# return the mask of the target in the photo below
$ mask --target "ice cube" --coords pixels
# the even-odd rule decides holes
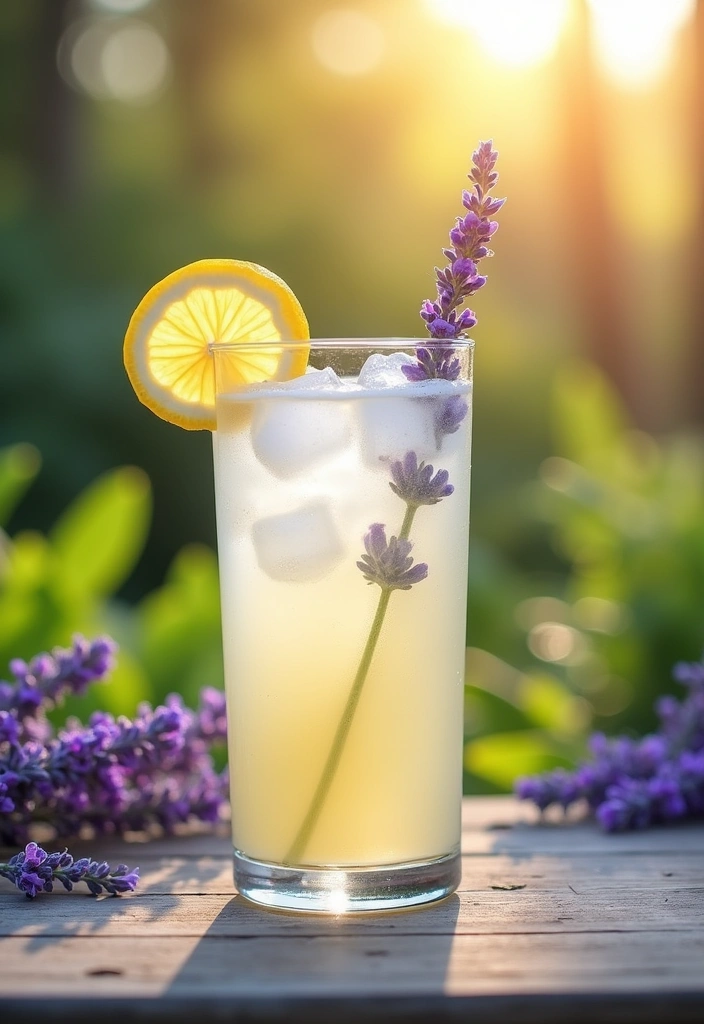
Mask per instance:
[[[412,357],[402,352],[395,352],[389,355],[375,353],[368,357],[359,373],[358,384],[364,388],[377,389],[407,385],[408,381],[401,368],[412,364]]]
[[[259,567],[272,579],[283,582],[303,582],[321,579],[342,560],[345,551],[327,503],[322,500],[314,500],[290,512],[261,519],[252,526],[252,538]]]
[[[397,394],[389,397],[370,396],[356,403],[360,418],[362,456],[366,464],[373,468],[386,469],[389,461],[401,459],[410,451],[414,451],[419,460],[431,461],[437,452],[437,444],[435,430],[435,417],[436,399],[432,397],[402,397]],[[415,388],[408,386],[412,393]]]
[[[402,351],[386,355],[377,352],[368,358],[360,371],[358,384],[376,394],[356,403],[359,410],[364,462],[373,467],[384,468],[390,460],[400,459],[410,450],[415,451],[419,459],[429,459],[436,450],[436,444],[433,399],[422,397],[422,389],[416,384],[411,384],[403,372],[403,367],[412,364],[412,358]],[[387,398],[377,393],[400,388],[408,394],[408,398],[395,394]]]
[[[276,391],[321,390],[338,390],[344,387],[343,382],[332,368],[316,369],[308,366],[304,375],[287,381],[276,384]]]
[[[255,407],[251,431],[253,451],[261,463],[275,475],[281,478],[293,477],[317,462],[344,448],[350,440],[351,428],[349,408],[341,401],[324,401],[325,393],[334,395],[349,389],[330,367],[321,370],[313,370],[294,380],[268,387],[266,394],[259,394]],[[320,400],[314,400],[312,392],[320,393]]]

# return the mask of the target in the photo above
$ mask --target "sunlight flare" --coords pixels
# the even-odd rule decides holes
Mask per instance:
[[[469,29],[476,37],[485,51],[498,62],[514,67],[528,67],[547,60],[556,49],[569,12],[569,0],[541,0],[540,4],[530,4],[523,0],[495,0],[490,5],[477,0],[425,0],[430,12],[440,20]]]
[[[643,89],[655,84],[665,71],[671,59],[678,32],[692,18],[696,4],[693,0],[589,0],[593,18],[594,41],[599,62],[610,79],[626,89]]]

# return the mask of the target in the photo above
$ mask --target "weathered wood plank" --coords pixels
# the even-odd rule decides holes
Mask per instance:
[[[94,901],[86,896],[57,896],[28,908],[20,894],[0,911],[0,936],[92,936],[99,939],[122,936],[147,937],[249,936],[302,938],[364,934],[394,938],[399,935],[519,934],[653,931],[669,932],[700,930],[704,921],[704,885],[666,890],[630,888],[619,891],[594,888],[575,891],[566,886],[551,890],[467,891],[436,906],[405,913],[329,918],[322,916],[287,915],[262,911],[233,894],[184,896],[150,894],[114,900]]]
[[[644,851],[635,858],[618,854],[596,856],[577,853],[554,855],[548,853],[520,854],[466,855],[463,859],[463,875],[459,892],[484,890],[495,884],[523,884],[532,890],[560,891],[570,885],[576,890],[637,888],[662,890],[687,886],[704,886],[704,832],[699,851],[693,852],[679,850],[663,854]],[[183,896],[201,894],[233,894],[234,888],[229,845],[222,843],[219,856],[180,856],[181,840],[172,843],[170,856],[155,855],[149,847],[141,848],[131,861],[140,865],[142,879],[138,895],[171,893]],[[112,863],[128,860],[134,852],[130,845],[114,843],[100,851]],[[6,900],[17,901],[18,895],[6,881],[0,879],[0,921]]]
[[[30,994],[103,996],[120,994],[249,997],[277,995],[281,997],[436,994],[456,995],[560,992],[701,991],[704,937],[690,932],[667,935],[667,957],[663,956],[663,934],[653,931],[629,934],[627,942],[622,934],[443,935],[397,936],[392,943],[371,935],[308,937],[297,942],[285,937],[164,937],[155,942],[149,937],[62,938],[10,938],[0,942],[5,996]]]

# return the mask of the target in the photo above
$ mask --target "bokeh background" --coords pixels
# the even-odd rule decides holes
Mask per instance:
[[[84,715],[93,703],[130,714],[140,699],[159,700],[175,689],[192,701],[201,685],[222,683],[210,436],[171,428],[138,405],[121,367],[121,342],[130,313],[149,286],[179,265],[213,255],[258,261],[280,274],[298,294],[317,337],[421,334],[417,312],[455,215],[473,147],[480,138],[493,138],[501,154],[499,195],[508,195],[487,288],[477,296],[476,428],[467,667],[466,789],[474,792],[506,789],[517,773],[575,761],[590,729],[641,731],[650,728],[654,696],[669,688],[672,662],[699,657],[704,635],[704,3],[691,0],[246,0],[24,0],[0,5],[0,522],[0,664],[70,640],[72,632],[111,631],[122,644],[121,664],[114,681],[72,708]]]

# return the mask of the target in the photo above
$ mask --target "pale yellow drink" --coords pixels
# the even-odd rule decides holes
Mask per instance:
[[[357,564],[370,523],[384,523],[388,537],[400,533],[405,504],[390,488],[390,462],[410,451],[448,473],[455,492],[438,503],[417,508],[410,534],[415,560],[428,564],[427,579],[391,594],[384,622],[334,777],[298,863],[327,867],[378,866],[430,860],[457,853],[460,835],[463,675],[465,641],[469,491],[470,414],[451,434],[438,437],[431,428],[447,395],[469,403],[469,384],[434,380],[435,390],[412,385],[388,390],[308,390],[290,385],[219,397],[214,445],[234,847],[249,859],[284,865],[319,782],[379,603],[380,587],[366,583]]]

